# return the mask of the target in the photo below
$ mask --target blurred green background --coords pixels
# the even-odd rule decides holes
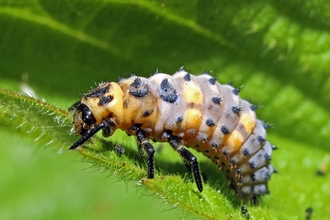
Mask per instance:
[[[97,83],[103,80],[116,81],[121,77],[128,77],[132,73],[148,77],[157,69],[172,75],[181,65],[196,75],[210,69],[222,84],[232,82],[237,87],[244,85],[241,96],[265,107],[258,111],[258,117],[274,125],[268,138],[275,144],[281,143],[280,152],[275,152],[273,162],[280,173],[270,182],[272,193],[266,200],[264,205],[279,212],[300,218],[304,217],[306,207],[313,206],[315,219],[323,219],[330,215],[329,196],[329,174],[322,178],[314,174],[325,159],[329,157],[330,143],[330,83],[329,72],[330,50],[329,19],[330,4],[326,1],[248,1],[171,1],[128,1],[42,0],[38,1],[2,0],[0,6],[0,87],[20,92],[27,85],[34,90],[37,96],[61,108],[66,109]],[[188,215],[137,187],[131,182],[117,182],[117,177],[92,167],[87,163],[82,163],[76,154],[65,150],[70,146],[47,145],[42,141],[34,141],[40,135],[31,127],[16,128],[23,122],[4,114],[6,106],[0,104],[0,144],[2,148],[0,164],[1,179],[0,184],[0,219],[89,219],[93,218],[118,219],[184,218]],[[298,201],[286,207],[285,202]]]

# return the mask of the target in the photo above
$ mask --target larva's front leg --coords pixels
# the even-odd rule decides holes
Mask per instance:
[[[201,174],[199,168],[197,159],[190,151],[185,148],[182,142],[181,138],[175,136],[171,134],[170,134],[168,138],[168,141],[171,146],[180,154],[189,170],[193,173],[196,184],[199,191],[202,192],[203,188],[203,186]]]
[[[153,146],[149,143],[150,138],[149,134],[144,131],[140,129],[136,132],[136,135],[139,146],[139,150],[147,154],[148,158],[148,177],[149,179],[153,179],[154,177],[154,155],[155,151]]]

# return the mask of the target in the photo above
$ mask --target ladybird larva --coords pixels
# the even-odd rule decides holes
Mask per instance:
[[[104,138],[112,135],[117,128],[137,137],[140,150],[148,155],[148,178],[154,178],[154,148],[148,140],[152,139],[161,142],[167,142],[180,154],[188,168],[192,171],[197,187],[200,193],[203,189],[202,179],[197,159],[185,146],[193,148],[207,156],[223,170],[237,194],[250,197],[254,199],[269,192],[268,183],[272,174],[276,171],[270,163],[272,152],[275,147],[266,140],[266,127],[264,123],[256,118],[255,110],[256,106],[252,105],[247,101],[241,99],[238,94],[241,89],[235,89],[229,85],[222,85],[213,77],[205,73],[195,77],[181,68],[173,75],[158,73],[149,78],[133,76],[127,79],[122,79],[119,83],[113,82],[102,83],[96,88],[83,96],[81,100],[72,106],[75,130],[78,135],[83,136],[69,149],[74,149],[78,147],[100,130],[102,130]]]

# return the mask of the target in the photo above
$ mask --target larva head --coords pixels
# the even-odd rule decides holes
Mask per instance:
[[[96,122],[96,120],[93,114],[89,108],[84,104],[83,104],[79,101],[69,108],[69,112],[73,114],[73,117],[75,129],[77,134],[82,136],[86,134],[94,126]]]
[[[77,134],[82,136],[99,124],[109,119],[116,126],[121,123],[122,117],[123,107],[123,103],[122,99],[123,93],[121,89],[117,83],[111,82],[112,83],[106,82],[108,83],[103,83],[89,93],[84,95],[81,101],[74,104],[68,111],[73,112],[73,117],[75,129]],[[107,136],[111,135],[114,131],[114,129],[111,129],[111,133],[104,132],[103,134]]]

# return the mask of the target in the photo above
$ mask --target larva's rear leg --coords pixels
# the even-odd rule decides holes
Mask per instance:
[[[153,179],[154,177],[154,155],[155,151],[153,146],[149,143],[150,138],[148,134],[144,131],[139,129],[136,133],[137,140],[139,144],[139,150],[146,153],[148,156],[148,177],[149,179]]]
[[[193,172],[194,177],[197,187],[200,192],[202,192],[203,188],[202,178],[200,173],[197,159],[191,152],[184,148],[181,138],[175,136],[171,134],[170,134],[168,138],[168,141],[173,148],[180,154],[189,170]]]

